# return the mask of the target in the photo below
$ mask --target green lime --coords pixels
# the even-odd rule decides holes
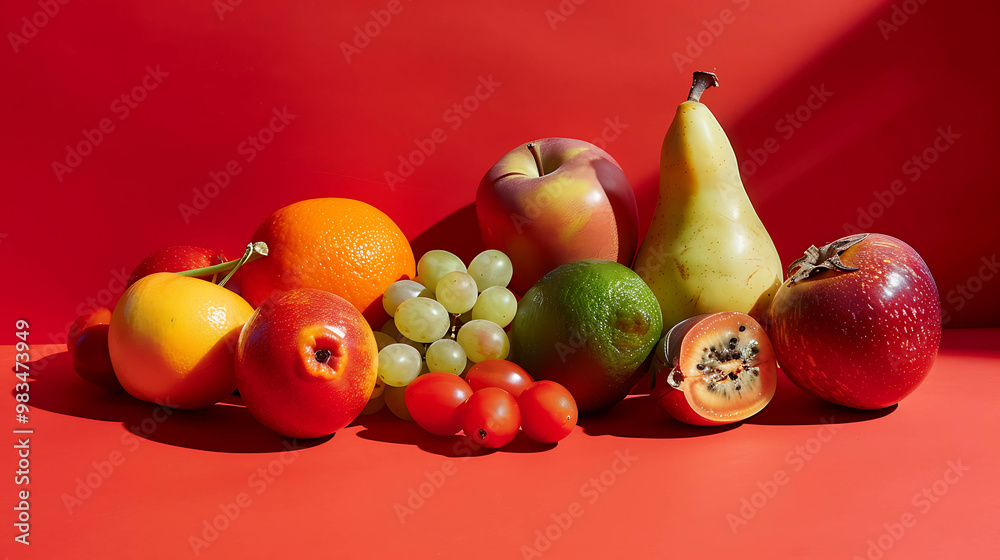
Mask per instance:
[[[662,317],[656,297],[647,285],[635,272],[618,263],[604,260],[585,260],[563,265],[546,274],[539,282],[524,294],[513,322],[512,357],[536,379],[550,379],[563,385],[574,395],[581,413],[611,406],[625,397],[644,370],[642,366],[662,333]]]

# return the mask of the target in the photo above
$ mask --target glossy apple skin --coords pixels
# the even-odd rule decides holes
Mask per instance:
[[[210,266],[222,263],[226,260],[219,252],[200,247],[190,246],[170,246],[156,251],[141,261],[133,271],[128,281],[127,287],[131,285],[141,278],[157,272],[177,272]],[[211,276],[202,279],[211,280]]]
[[[295,438],[314,438],[328,435],[346,426],[358,416],[368,403],[376,383],[378,350],[373,333],[359,311],[345,299],[325,291],[305,288],[288,291],[266,302],[257,309],[242,330],[235,357],[236,382],[244,403],[256,419],[279,434]],[[317,350],[330,351],[329,362],[319,363],[315,357]]]
[[[860,409],[879,409],[895,404],[914,391],[926,377],[933,364],[940,344],[942,329],[941,304],[937,288],[928,268],[917,252],[905,243],[889,235],[872,234],[839,255],[844,265],[860,269],[852,272],[824,271],[794,284],[786,280],[777,292],[768,314],[767,329],[782,369],[794,383],[807,392],[834,403]]]
[[[562,264],[593,258],[615,261],[630,267],[638,245],[638,223],[636,203],[632,188],[620,166],[605,151],[585,141],[561,138],[548,138],[534,141],[542,160],[544,175],[539,177],[538,168],[527,142],[509,152],[486,173],[477,191],[476,206],[479,224],[486,247],[503,251],[512,260],[514,271],[510,285],[515,292],[524,293],[545,274]]]

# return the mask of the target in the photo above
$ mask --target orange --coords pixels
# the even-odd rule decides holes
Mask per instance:
[[[256,231],[252,240],[265,242],[269,248],[269,257],[248,263],[242,269],[241,292],[250,304],[257,307],[272,296],[297,288],[314,288],[330,292],[345,299],[371,319],[380,311],[382,294],[394,281],[415,277],[415,260],[409,243],[402,231],[387,215],[370,205],[357,200],[338,198],[321,198],[301,201],[277,210]]]
[[[109,352],[114,371],[123,388],[136,398],[176,408],[197,409],[211,406],[232,393],[235,388],[234,353],[242,327],[253,313],[253,308],[237,294],[205,280],[164,272],[142,277],[126,291],[112,313],[108,336]]]

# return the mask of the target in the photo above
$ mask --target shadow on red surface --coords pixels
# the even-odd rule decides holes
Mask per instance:
[[[672,419],[648,395],[631,395],[622,402],[605,411],[589,415],[580,419],[579,423],[589,435],[611,435],[619,437],[648,438],[662,438],[667,439],[709,436],[737,428],[741,423],[711,427],[691,426]],[[784,374],[779,374],[775,397],[763,411],[744,421],[748,424],[769,425],[799,425],[838,424],[871,420],[888,415],[896,409],[896,405],[880,410],[857,410],[829,403],[804,392],[794,385]]]
[[[254,453],[283,452],[291,448],[302,449],[321,444],[332,437],[303,440],[292,440],[276,434],[255,420],[235,395],[205,410],[177,410],[138,400],[121,391],[108,391],[93,385],[79,377],[73,369],[69,353],[62,352],[45,357],[29,364],[33,379],[31,386],[31,406],[55,413],[106,422],[120,422],[123,428],[142,438],[162,444],[201,450],[229,453]]]
[[[610,435],[620,437],[670,439],[709,436],[736,428],[737,424],[711,427],[698,427],[685,424],[673,419],[647,395],[631,395],[623,401],[605,410],[589,414],[580,418],[578,423],[588,435],[597,436]]]
[[[775,395],[771,403],[759,413],[745,421],[749,424],[768,425],[801,425],[840,424],[867,421],[883,417],[895,411],[898,405],[876,410],[859,410],[830,403],[807,393],[798,388],[782,371],[778,376],[778,382]]]
[[[365,427],[356,434],[363,439],[381,442],[416,446],[425,452],[450,457],[473,457],[491,454],[496,452],[505,453],[529,453],[545,451],[558,444],[547,444],[535,442],[526,436],[523,432],[519,432],[512,442],[499,449],[490,449],[482,447],[462,435],[446,436],[435,436],[424,430],[414,422],[404,421],[395,417],[388,409],[383,409],[376,414],[358,417],[352,425]]]

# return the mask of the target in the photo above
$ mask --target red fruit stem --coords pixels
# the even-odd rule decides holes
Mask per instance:
[[[269,250],[265,242],[254,242],[248,244],[245,253],[240,259],[224,262],[216,265],[183,271],[177,272],[179,275],[196,277],[212,275],[228,271],[228,273],[218,285],[223,286],[232,276],[238,269],[248,262],[267,256]]]
[[[545,175],[540,155],[537,148],[534,143],[528,143],[527,146],[533,157],[536,164],[539,176]]]
[[[710,87],[716,87],[720,86],[716,73],[696,71],[693,75],[693,83],[687,100],[690,101],[700,102],[700,98],[704,91]]]

